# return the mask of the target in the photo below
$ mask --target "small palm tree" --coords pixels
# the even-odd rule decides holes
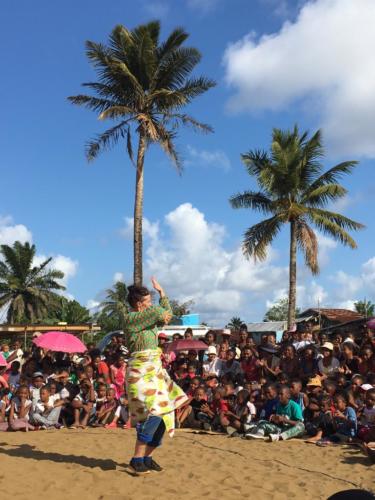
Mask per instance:
[[[102,302],[100,306],[101,314],[106,316],[117,321],[119,325],[123,326],[123,320],[125,316],[129,310],[129,306],[127,300],[128,294],[127,287],[125,283],[121,281],[117,281],[112,288],[106,290],[106,299]]]
[[[273,130],[271,149],[270,153],[257,150],[251,151],[241,156],[249,175],[256,177],[260,191],[245,191],[231,197],[230,202],[233,208],[249,208],[271,216],[248,228],[244,236],[243,249],[246,256],[261,260],[266,258],[268,247],[285,224],[289,224],[290,232],[289,299],[288,316],[288,327],[295,322],[296,296],[296,271],[297,245],[303,251],[306,264],[314,274],[319,274],[317,237],[311,225],[339,242],[352,248],[358,246],[346,230],[357,230],[365,226],[342,215],[326,209],[327,204],[344,196],[348,192],[339,182],[340,176],[351,173],[357,161],[347,161],[339,164],[324,172],[321,161],[324,155],[320,130],[309,138],[307,132],[300,135],[297,125],[293,131]]]
[[[368,300],[364,299],[363,301],[358,301],[354,303],[355,310],[367,318],[369,317],[373,317],[375,314],[375,304]]]
[[[179,126],[189,125],[197,130],[208,132],[212,130],[209,126],[201,123],[183,112],[183,108],[196,97],[202,94],[215,85],[213,81],[204,77],[190,78],[189,76],[202,57],[197,49],[183,46],[189,35],[181,28],[175,29],[164,42],[160,43],[160,22],[154,21],[130,31],[121,25],[116,26],[112,32],[107,46],[89,41],[85,43],[87,56],[97,72],[98,82],[83,84],[96,95],[80,95],[68,97],[72,103],[86,107],[96,112],[101,120],[112,119],[117,123],[88,143],[86,155],[89,161],[94,160],[100,152],[113,146],[121,140],[126,144],[129,157],[133,162],[132,126],[138,136],[134,214],[134,284],[142,285],[142,228],[143,206],[144,164],[146,150],[151,143],[158,143],[181,172],[182,165],[174,143]]]
[[[48,268],[53,258],[46,259],[41,265],[35,266],[33,262],[36,252],[35,246],[28,243],[23,244],[17,241],[13,246],[3,245],[0,246],[0,251],[2,258],[0,262],[0,308],[8,307],[7,312],[7,323],[13,323],[34,322],[43,317],[47,316],[49,307],[53,307],[58,297],[54,292],[56,290],[63,290],[66,288],[57,281],[64,277],[64,273],[60,271]]]
[[[242,321],[240,317],[232,317],[226,327],[236,331],[240,330],[241,326],[244,322]]]

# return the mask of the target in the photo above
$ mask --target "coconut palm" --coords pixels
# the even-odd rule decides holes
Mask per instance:
[[[110,318],[116,319],[119,325],[122,325],[124,317],[128,312],[129,308],[127,300],[128,293],[126,284],[121,281],[117,281],[112,288],[106,290],[106,299],[100,304],[101,314],[108,316]]]
[[[35,246],[28,243],[23,244],[18,241],[12,246],[4,245],[0,245],[0,251],[2,259],[0,262],[0,308],[7,308],[7,323],[14,323],[33,322],[41,318],[47,316],[49,307],[53,306],[58,297],[55,293],[55,290],[63,290],[66,288],[57,281],[64,277],[64,273],[60,271],[50,268],[51,258],[46,259],[42,264],[36,265],[33,263],[36,252]]]
[[[318,256],[318,240],[312,226],[337,241],[352,248],[356,248],[356,243],[347,231],[361,229],[363,225],[333,211],[327,209],[327,205],[346,195],[347,190],[338,182],[343,175],[351,173],[357,161],[346,161],[335,166],[324,172],[322,162],[324,155],[320,130],[310,137],[307,132],[300,135],[297,125],[293,131],[273,130],[271,148],[270,152],[254,150],[242,155],[242,160],[249,174],[256,178],[260,191],[245,191],[231,197],[230,202],[233,208],[249,208],[270,216],[249,228],[244,234],[243,249],[245,255],[263,261],[267,255],[267,249],[285,224],[289,225],[290,239],[289,292],[288,323],[289,328],[295,321],[296,297],[297,245],[303,253],[306,264],[315,275],[319,273]]]
[[[232,317],[227,325],[227,328],[229,328],[232,330],[238,331],[244,323],[241,319],[240,317]]]
[[[104,45],[90,41],[86,42],[86,54],[97,73],[98,81],[82,84],[95,94],[68,97],[72,103],[86,107],[96,112],[101,120],[111,119],[115,121],[114,125],[87,144],[86,156],[89,161],[94,160],[100,152],[109,148],[123,140],[126,145],[129,156],[133,162],[132,132],[137,132],[138,144],[136,159],[136,179],[134,213],[134,283],[138,285],[142,284],[142,227],[143,205],[144,165],[146,149],[152,143],[158,143],[170,158],[179,171],[183,168],[174,143],[180,125],[190,125],[196,130],[207,132],[213,130],[209,126],[201,123],[183,112],[183,108],[196,97],[202,94],[215,85],[213,81],[204,77],[191,78],[190,74],[202,57],[197,49],[183,46],[189,35],[181,28],[175,29],[164,42],[160,43],[160,22],[155,21],[139,26],[131,31],[121,25],[116,26],[109,37],[109,45]]]

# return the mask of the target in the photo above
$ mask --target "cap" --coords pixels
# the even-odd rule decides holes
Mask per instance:
[[[321,347],[321,349],[326,349],[332,351],[333,351],[334,347],[332,343],[330,342],[325,342]]]
[[[231,333],[231,330],[228,328],[226,328],[222,330],[222,335],[229,335],[230,337]]]
[[[209,346],[208,349],[208,355],[213,354],[217,355],[215,354],[217,354],[216,347],[214,346]]]
[[[344,343],[350,343],[354,344],[354,340],[352,338],[348,337],[344,340],[343,344]]]
[[[35,372],[32,374],[32,378],[36,378],[40,377],[44,378],[43,375],[43,373],[41,372],[37,372],[39,371]]]
[[[306,385],[309,386],[313,386],[320,387],[322,386],[321,379],[317,376],[309,379]]]
[[[41,332],[37,332],[37,331],[33,333],[32,338],[37,338],[42,335]]]
[[[168,337],[166,333],[162,332],[160,332],[158,336],[159,339],[168,339]]]

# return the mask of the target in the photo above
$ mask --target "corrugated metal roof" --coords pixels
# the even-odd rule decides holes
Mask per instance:
[[[279,331],[284,330],[287,328],[287,322],[285,321],[276,321],[272,322],[267,322],[251,323],[247,324],[248,331],[251,332],[275,332]]]
[[[302,317],[305,315],[312,315],[310,314],[320,315],[330,321],[341,323],[352,321],[363,318],[364,317],[360,314],[358,312],[344,309],[332,309],[324,308],[320,309],[312,308],[305,311],[298,316]]]

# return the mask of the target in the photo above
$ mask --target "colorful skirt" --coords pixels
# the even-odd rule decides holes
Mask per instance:
[[[173,382],[166,371],[162,366],[161,355],[161,349],[149,350],[134,352],[128,362],[126,381],[127,392],[129,404],[129,410],[132,426],[134,426],[139,422],[144,422],[151,415],[156,416],[160,416],[164,421],[168,434],[172,437],[174,433],[175,418],[174,411],[188,401],[188,398],[179,386]]]

